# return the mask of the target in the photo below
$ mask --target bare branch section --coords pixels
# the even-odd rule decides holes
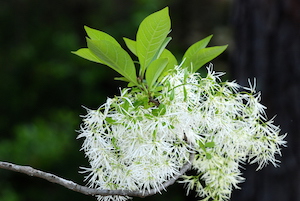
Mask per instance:
[[[146,192],[139,191],[117,190],[95,189],[80,185],[74,182],[57,176],[53,174],[41,171],[33,168],[29,166],[25,166],[17,165],[12,163],[0,161],[0,168],[9,170],[26,174],[30,176],[38,177],[47,180],[47,181],[61,185],[71,190],[87,195],[93,195],[91,196],[99,195],[104,196],[113,195],[117,195],[135,197],[145,197],[153,195],[164,190],[169,186],[175,183],[175,181],[189,169],[194,158],[194,154],[191,152],[189,161],[181,168],[180,172],[169,180],[164,183],[160,188],[151,190]]]

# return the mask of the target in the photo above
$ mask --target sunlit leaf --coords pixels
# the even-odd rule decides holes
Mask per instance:
[[[166,105],[165,105],[161,103],[158,107],[159,108],[152,109],[152,114],[155,116],[164,115],[165,114],[167,110],[166,109]]]
[[[126,78],[131,82],[135,83],[137,86],[137,80],[135,68],[134,64],[128,53],[125,50],[118,46],[108,41],[102,40],[93,40],[87,39],[88,44],[88,48],[107,65],[122,75]]]
[[[159,58],[162,53],[165,49],[165,48],[171,40],[172,38],[171,37],[167,37],[164,41],[154,57],[153,60]]]
[[[210,153],[206,152],[206,157],[207,159],[211,159],[212,157],[212,155]]]
[[[183,89],[184,101],[187,101],[187,91],[185,86],[183,86]]]
[[[127,78],[123,77],[115,77],[114,80],[125,81],[126,82],[130,82]]]
[[[212,148],[216,145],[215,144],[212,140],[211,142],[207,142],[205,143],[205,147]]]
[[[116,122],[116,120],[115,120],[110,117],[106,117],[105,119],[107,123],[108,122],[110,124],[115,124]]]
[[[90,39],[95,40],[105,40],[110,42],[117,46],[121,47],[120,45],[113,37],[106,33],[95,29],[89,28],[91,27],[84,26],[85,29]]]
[[[169,14],[168,7],[163,9],[150,15],[143,20],[139,27],[137,34],[136,41],[137,45],[136,46],[137,50],[136,51],[141,66],[139,75],[143,77],[144,73],[146,69],[150,64],[168,35],[171,25]]]
[[[170,100],[173,101],[175,96],[175,91],[176,90],[172,89],[170,95]]]
[[[176,58],[168,49],[164,49],[164,50],[160,56],[160,58],[168,58],[168,64],[165,70],[173,69],[178,63],[177,64],[177,60]]]
[[[152,88],[159,77],[164,70],[167,65],[168,61],[168,59],[166,58],[160,58],[162,59],[158,59],[154,61],[153,61],[147,69],[146,74],[146,79],[148,86],[149,90],[152,90]]]
[[[225,46],[217,46],[206,48],[204,48],[199,51],[192,57],[191,62],[193,67],[194,68],[189,70],[191,70],[194,72],[195,72],[199,69],[204,65],[215,58],[223,52],[227,47],[227,45],[223,45]]]
[[[159,81],[160,81],[164,78],[163,77],[167,75],[168,71],[168,70],[173,69],[174,69],[177,64],[178,66],[177,59],[175,57],[169,50],[165,49],[164,50],[160,56],[160,58],[166,58],[168,59],[168,63],[166,67],[161,75],[158,80]]]
[[[136,41],[129,39],[124,37],[123,39],[125,43],[128,48],[133,54],[137,56],[136,49]]]
[[[73,51],[72,53],[77,55],[85,59],[95,62],[104,64],[104,62],[102,61],[96,56],[87,48],[82,48],[76,51]]]
[[[211,35],[197,42],[189,47],[185,53],[182,59],[185,62],[181,65],[184,67],[190,66],[191,62],[191,59],[196,55],[198,51],[206,47],[211,39],[213,35]]]

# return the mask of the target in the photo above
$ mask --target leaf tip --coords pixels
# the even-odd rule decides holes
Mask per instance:
[[[91,28],[85,25],[84,24],[84,29],[86,32],[87,34],[88,32],[88,30],[91,29]]]

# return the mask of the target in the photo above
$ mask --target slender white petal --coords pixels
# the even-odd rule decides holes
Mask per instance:
[[[275,160],[275,155],[280,153],[280,147],[285,146],[284,135],[280,135],[280,128],[273,124],[273,120],[267,120],[265,111],[266,107],[260,103],[260,94],[255,91],[255,79],[253,84],[249,81],[249,87],[243,87],[234,82],[222,82],[221,77],[224,73],[215,72],[210,64],[206,77],[196,73],[191,73],[179,66],[164,78],[161,84],[163,88],[159,95],[155,97],[164,108],[148,105],[147,95],[141,90],[137,90],[126,88],[121,90],[120,95],[109,99],[97,110],[87,110],[87,115],[83,116],[83,123],[78,137],[85,138],[82,147],[90,163],[90,168],[84,168],[84,172],[89,174],[86,178],[90,187],[113,189],[139,190],[145,192],[159,188],[163,183],[171,178],[180,171],[181,167],[188,161],[191,150],[196,151],[196,158],[191,166],[197,171],[198,175],[184,176],[182,182],[186,184],[187,191],[194,189],[198,195],[206,200],[212,199],[220,201],[229,199],[233,188],[239,188],[238,184],[244,181],[240,171],[241,166],[246,162],[257,163],[259,169],[270,163],[276,166],[279,161]],[[104,201],[117,200],[122,201],[129,198],[122,196],[98,196],[98,200]]]

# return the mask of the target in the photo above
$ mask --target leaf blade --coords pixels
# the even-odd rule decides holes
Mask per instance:
[[[211,35],[197,42],[189,47],[185,53],[182,59],[183,60],[184,60],[183,64],[182,65],[183,67],[188,66],[190,65],[191,59],[191,58],[195,56],[196,53],[197,55],[197,52],[206,47],[211,39],[213,35]]]
[[[99,30],[94,29],[87,26],[84,26],[84,28],[89,38],[93,40],[105,40],[110,42],[120,47],[122,46],[117,42],[115,38],[114,38],[108,34]]]
[[[169,37],[166,37],[160,48],[159,48],[157,52],[152,60],[159,58],[164,50],[165,50],[165,48],[171,40],[173,38]]]
[[[144,73],[146,69],[152,61],[155,55],[165,40],[168,34],[171,27],[170,17],[169,16],[168,7],[165,8],[150,15],[143,20],[140,25],[137,33],[136,42],[137,54],[141,66],[139,75],[143,77]]]
[[[98,63],[104,64],[104,62],[102,61],[87,48],[82,48],[76,51],[72,51],[71,53],[72,53],[83,58],[88,60],[91,61]]]
[[[128,38],[123,37],[123,39],[125,43],[128,48],[133,54],[137,56],[136,47],[136,41],[133,40]]]
[[[193,67],[192,71],[195,72],[199,69],[204,65],[218,56],[226,49],[228,45],[223,45],[225,46],[217,46],[205,48],[201,49],[191,60],[192,65],[193,63]],[[189,68],[191,68],[190,66]]]
[[[176,57],[167,49],[164,49],[164,50],[160,56],[160,58],[166,58],[168,59],[168,63],[166,69],[165,67],[165,71],[169,71],[167,70],[172,69],[178,64]]]
[[[167,75],[167,74],[170,69],[174,69],[177,64],[178,66],[178,63],[176,58],[168,49],[164,49],[164,50],[160,56],[160,58],[166,58],[168,59],[168,63],[164,70],[163,71],[158,79],[158,81],[160,81],[164,78],[163,77]]]
[[[168,63],[168,59],[166,58],[161,58],[152,62],[148,68],[147,67],[146,76],[146,81],[148,85],[149,90],[151,91],[155,83],[161,74],[164,70]]]
[[[102,60],[104,61],[106,65],[107,65],[122,75],[130,81],[137,85],[138,85],[137,80],[135,68],[134,64],[132,60],[126,51],[120,47],[116,45],[115,45],[109,41],[101,40],[93,40],[89,39],[87,40],[88,44],[88,47],[91,51],[93,53]]]

